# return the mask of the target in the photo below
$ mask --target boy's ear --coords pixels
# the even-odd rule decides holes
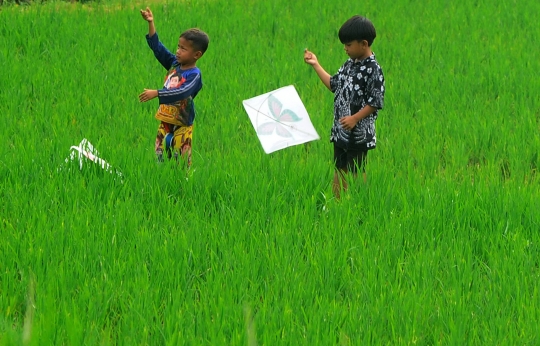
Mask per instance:
[[[203,54],[202,51],[196,51],[194,55],[195,59],[197,59],[197,60],[201,57],[202,57]]]

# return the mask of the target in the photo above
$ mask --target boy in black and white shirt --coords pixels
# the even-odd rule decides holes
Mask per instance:
[[[383,72],[371,49],[371,45],[376,36],[376,32],[372,23],[366,18],[359,16],[354,16],[343,24],[339,31],[338,35],[349,58],[334,76],[330,76],[320,65],[315,55],[306,49],[304,53],[304,61],[313,67],[324,85],[335,94],[334,99],[334,122],[331,132],[330,141],[334,143],[334,158],[336,169],[333,182],[333,193],[339,199],[341,187],[346,191],[347,185],[345,174],[349,172],[356,178],[358,169],[361,169],[366,180],[365,163],[368,150],[374,149],[376,144],[375,121],[378,115],[378,111],[383,108],[385,87]]]

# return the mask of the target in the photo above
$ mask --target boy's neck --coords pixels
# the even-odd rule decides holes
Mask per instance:
[[[369,57],[373,54],[371,48],[368,48],[362,56],[356,59],[356,61],[361,61]]]
[[[180,66],[182,70],[185,70],[190,69],[196,67],[196,61],[188,64],[181,64]]]

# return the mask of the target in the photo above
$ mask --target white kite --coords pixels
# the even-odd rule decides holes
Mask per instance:
[[[320,139],[310,120],[309,116],[294,86],[290,85],[256,97],[243,101],[243,105],[251,121],[264,150],[268,154],[287,147],[304,143],[311,141]]]
[[[99,153],[85,137],[78,146],[71,146],[70,148],[71,152],[69,157],[65,159],[65,163],[68,164],[71,162],[78,161],[80,170],[82,170],[85,162],[90,161],[100,166],[102,169],[120,179],[121,182],[123,182],[123,174],[119,171],[115,169],[107,162],[101,158],[97,156]],[[62,168],[58,169],[61,170]]]

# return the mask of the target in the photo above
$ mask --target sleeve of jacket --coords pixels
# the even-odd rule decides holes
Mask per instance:
[[[190,96],[194,98],[202,87],[202,82],[201,75],[199,71],[195,71],[184,76],[185,82],[177,88],[167,89],[162,89],[158,90],[159,104],[170,104],[181,100],[186,99]]]
[[[146,34],[146,39],[149,46],[152,50],[156,58],[165,69],[170,69],[176,61],[176,56],[169,51],[160,41],[156,32],[151,38]]]

